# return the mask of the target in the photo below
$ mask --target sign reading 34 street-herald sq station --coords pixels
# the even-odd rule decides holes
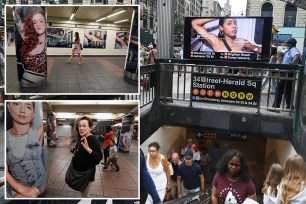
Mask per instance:
[[[216,103],[227,104],[244,106],[253,107],[258,107],[260,99],[261,87],[261,79],[259,78],[244,76],[246,77],[236,76],[230,76],[199,74],[193,74],[192,79],[191,100],[194,101]]]

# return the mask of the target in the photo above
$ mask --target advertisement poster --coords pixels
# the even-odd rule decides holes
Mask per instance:
[[[36,187],[38,191],[35,192],[44,192],[47,186],[47,173],[45,168],[45,164],[43,129],[43,119],[42,102],[33,102],[29,101],[25,102],[15,101],[11,101],[6,103],[8,112],[6,120],[6,155],[6,161],[8,169],[6,173],[7,177],[11,176],[14,180],[7,180],[6,191],[6,198],[14,198],[18,196],[28,198],[32,197],[23,192],[32,187]],[[17,185],[21,187],[17,193],[13,187]],[[19,168],[19,172],[15,170]],[[31,178],[30,181],[27,179]]]
[[[115,49],[126,49],[128,48],[129,40],[129,32],[117,32],[116,34]]]
[[[14,26],[12,25],[8,25],[6,26],[7,36],[7,46],[15,46],[15,33]]]
[[[86,48],[94,48],[105,49],[106,47],[106,45],[107,31],[99,29],[85,29],[84,32],[84,40],[83,47]]]
[[[221,104],[226,104],[243,106],[252,107],[256,107],[259,105],[261,93],[261,79],[257,78],[245,77],[238,77],[213,75],[197,74],[192,74],[192,87],[191,100],[193,101],[214,103]]]
[[[51,27],[53,28],[47,28],[47,46],[50,47],[60,47],[71,48],[72,46],[73,34],[73,30],[69,28],[57,28]]]
[[[269,57],[271,37],[272,19],[273,18],[267,17],[211,17],[185,17],[184,38],[184,58],[191,59],[225,60],[238,61],[268,61]],[[226,58],[223,54],[227,54]]]
[[[131,36],[129,44],[128,56],[126,62],[126,71],[130,72],[135,74],[138,73],[138,33],[138,12],[135,12],[134,16],[133,17],[133,21],[131,31]]]
[[[13,9],[14,16],[16,43],[15,41],[17,62],[18,75],[18,79],[21,87],[34,87],[39,86],[46,80],[47,74],[47,43],[46,26],[47,28],[46,20],[46,16],[45,7],[35,6],[14,6]]]
[[[285,42],[291,38],[292,38],[292,34],[273,34],[272,36],[272,40],[271,45],[276,46],[286,46],[286,43]]]

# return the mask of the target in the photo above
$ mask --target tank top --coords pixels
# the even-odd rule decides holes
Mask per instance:
[[[150,162],[150,156],[148,153],[147,158],[147,167],[148,171],[151,176],[153,181],[154,181],[156,188],[157,191],[163,189],[165,189],[167,184],[167,179],[166,174],[163,168],[162,162],[162,157],[160,154],[160,161],[158,166],[156,167],[158,168],[151,168],[149,164]]]

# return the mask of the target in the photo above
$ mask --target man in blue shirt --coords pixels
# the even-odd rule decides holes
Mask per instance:
[[[178,169],[177,178],[177,188],[178,188],[177,192],[178,198],[189,195],[189,194],[197,192],[201,190],[204,190],[204,177],[202,172],[201,167],[198,163],[193,161],[193,151],[189,149],[187,149],[184,154],[184,161],[183,163],[179,165]],[[181,185],[182,183],[182,179],[184,182],[183,186]],[[198,199],[198,196],[194,197]]]
[[[282,99],[283,94],[285,95],[286,105],[286,109],[290,109],[291,107],[291,99],[292,85],[293,79],[289,80],[281,79],[278,83],[277,85],[274,103],[273,102],[273,107],[278,108],[280,108],[280,106]],[[285,52],[283,59],[282,64],[286,64],[290,66],[297,64],[301,56],[297,48],[296,47],[297,42],[294,38],[290,38],[286,43],[287,48],[288,46],[288,50],[289,51]],[[280,76],[282,77],[286,77],[286,73],[282,72]],[[288,77],[291,78],[293,77],[293,73],[288,73]]]

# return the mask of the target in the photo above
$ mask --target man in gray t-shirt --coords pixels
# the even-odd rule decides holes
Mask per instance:
[[[121,171],[119,165],[117,163],[118,156],[117,153],[118,151],[116,146],[114,140],[112,140],[109,142],[110,148],[109,153],[109,157],[107,163],[103,165],[105,165],[102,170],[107,170],[109,165],[112,163],[116,168],[116,172],[120,172]]]

